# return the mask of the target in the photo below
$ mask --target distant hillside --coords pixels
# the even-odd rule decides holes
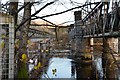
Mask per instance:
[[[32,21],[31,22],[31,27],[29,27],[35,29],[46,32],[52,35],[55,35],[54,29],[55,28],[47,25],[52,25],[44,21],[40,20],[34,20]]]

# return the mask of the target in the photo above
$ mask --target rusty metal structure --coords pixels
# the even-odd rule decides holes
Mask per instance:
[[[104,33],[104,36],[113,37],[119,37],[119,33],[120,21],[119,23],[120,19],[120,2],[119,0],[117,1],[118,0],[111,1],[113,0],[107,1],[105,1],[103,0],[99,2],[94,2],[96,4],[92,4],[93,2],[95,0],[91,1],[93,0],[87,0],[84,5],[86,5],[86,6],[81,8],[82,15],[82,19],[81,24],[78,22],[81,26],[81,27],[83,30],[83,34],[84,38],[91,37],[102,37]],[[74,33],[71,35],[76,36]],[[72,28],[71,32],[73,30]],[[75,25],[74,23],[74,25],[73,28]],[[90,4],[91,2],[91,6]],[[80,13],[79,15],[81,15]]]
[[[85,9],[83,8],[84,10],[88,11],[88,14],[84,17],[82,21],[83,21],[84,27],[83,25],[84,33],[84,37],[100,37],[104,36],[108,37],[106,36],[111,37],[119,37],[119,33],[120,21],[120,1],[112,1],[112,0],[108,2],[104,1],[99,2],[94,6],[96,7],[91,8],[92,5],[88,5],[86,10],[86,7]],[[84,13],[86,12],[84,11],[83,11]]]
[[[115,69],[116,69],[115,67],[116,64],[117,68],[117,70],[120,71],[119,63],[117,61],[117,57],[116,59],[115,55],[118,55],[119,51],[119,47],[120,27],[120,0],[111,0],[107,1],[101,0],[102,1],[91,0],[87,0],[84,5],[87,5],[83,7],[82,6],[80,11],[76,11],[75,14],[75,22],[69,29],[69,35],[71,47],[71,54],[74,54],[79,58],[82,53],[86,53],[85,49],[88,48],[92,51],[93,50],[93,46],[91,50],[91,45],[94,45],[94,43],[93,39],[97,38],[101,38],[102,40],[103,53],[102,54],[102,65],[103,71],[105,75],[104,78],[106,77],[109,78],[114,77],[109,75],[113,72],[116,72],[112,70]],[[111,61],[115,62],[115,64],[115,65],[114,65]],[[113,67],[108,67],[112,65]],[[90,51],[87,52],[91,53]],[[81,17],[82,15],[82,19]],[[77,13],[79,14],[76,14]]]
[[[84,5],[87,5],[83,7],[82,6],[80,11],[75,11],[78,12],[82,12],[75,15],[76,20],[75,18],[75,23],[70,27],[69,32],[71,43],[77,41],[76,37],[83,38],[96,38],[111,37],[109,38],[114,37],[119,37],[120,31],[119,33],[120,25],[120,1],[114,0],[106,1],[102,0],[98,2],[93,0],[87,0]],[[73,51],[78,49],[77,48],[73,50]],[[78,27],[79,29],[79,30],[77,29]],[[77,46],[77,43],[76,44]],[[74,45],[75,47],[75,44]]]

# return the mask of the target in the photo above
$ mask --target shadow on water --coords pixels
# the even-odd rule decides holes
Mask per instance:
[[[75,62],[76,74],[76,80],[95,80],[96,78],[95,73],[96,75],[96,71],[94,66],[93,65],[92,61],[81,61],[79,60]]]

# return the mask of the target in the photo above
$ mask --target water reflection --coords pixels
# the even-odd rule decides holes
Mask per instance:
[[[71,62],[71,77],[74,78],[76,77],[76,74],[75,63]]]
[[[46,73],[47,73],[48,76],[49,74],[49,78],[69,78],[70,79],[75,78],[75,69],[71,62],[72,60],[71,59],[63,58],[54,58],[56,57],[53,58],[50,60],[48,69]],[[56,68],[56,72],[57,73],[53,74],[53,70],[55,70]],[[45,78],[45,75],[47,74],[43,74],[42,78]],[[71,66],[72,66],[72,67],[71,68]],[[47,77],[47,76],[46,75],[46,77]]]
[[[50,60],[48,69],[45,75],[44,73],[42,76],[42,78],[48,78],[49,75],[49,78],[56,79],[57,78],[58,79],[59,78],[70,79],[74,80],[72,79],[77,80],[86,80],[84,79],[91,80],[91,79],[94,80],[95,78],[95,73],[94,68],[92,64],[92,62],[88,63],[85,63],[85,64],[78,61],[76,62],[71,59],[63,58],[55,58],[55,57]],[[54,75],[52,71],[53,70],[56,69],[56,73]]]
[[[44,79],[48,78],[46,79],[61,79],[62,77],[62,80],[64,79],[73,80],[93,80],[95,79],[102,80],[103,75],[102,71],[101,58],[97,58],[95,61],[95,65],[94,66],[93,62],[90,61],[86,62],[78,60],[79,61],[75,61],[71,59],[65,58],[54,57],[50,59],[49,62],[48,66],[45,68],[44,68],[42,76],[40,78]],[[29,65],[30,68],[29,69],[30,71],[33,67],[32,63],[31,65]],[[96,68],[98,72],[98,76],[97,77],[99,78],[96,78]]]
[[[98,58],[96,58],[94,62],[95,62],[96,68],[98,72],[97,71],[98,75],[99,80],[103,80],[103,73],[102,64],[102,60],[99,56]]]
[[[59,79],[63,78],[61,79],[77,80],[86,80],[84,79],[88,80],[92,80],[90,79],[94,80],[95,78],[95,72],[94,68],[92,64],[92,62],[88,62],[86,63],[82,62],[82,63],[78,61],[77,62],[71,59],[63,58],[57,58],[55,57],[51,59],[49,63],[48,69],[45,75],[44,73],[42,76],[42,78],[44,78],[57,79],[55,78]],[[56,72],[57,73],[53,74],[53,70],[55,70],[56,68]]]
[[[83,61],[78,62],[80,61],[76,62],[76,70],[77,76],[77,80],[92,80],[96,79],[95,76],[95,72],[96,74],[94,66],[92,65],[92,61],[89,62]]]

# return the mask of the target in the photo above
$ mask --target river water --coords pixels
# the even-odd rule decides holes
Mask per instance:
[[[46,73],[47,74],[43,73],[42,78],[62,78],[66,79],[64,78],[75,79],[76,77],[76,73],[72,74],[74,71],[75,73],[75,68],[73,72],[72,67],[73,66],[71,62],[72,60],[71,59],[63,58],[54,57],[50,59],[48,69]],[[55,70],[56,68],[56,71],[54,75],[53,70]]]
[[[73,80],[78,80],[80,79],[83,80],[85,79],[90,80],[94,78],[90,78],[94,76],[93,73],[94,72],[95,72],[93,68],[92,69],[92,65],[84,65],[84,66],[77,63],[73,63],[73,60],[71,59],[65,58],[53,57],[49,60],[49,64],[46,69],[45,71],[44,69],[42,76],[39,76],[43,79],[47,79],[45,80],[50,79],[62,79],[60,78],[64,79]],[[97,58],[94,62],[97,68],[99,75],[98,73],[99,79],[100,80],[102,80],[103,75],[102,70],[101,62],[101,58]],[[35,66],[31,64],[29,66],[29,71]],[[56,68],[56,72],[54,74],[53,70],[55,70]]]
[[[49,79],[47,80],[56,79],[60,79],[64,80],[63,79],[67,80],[65,79],[72,80],[80,80],[78,79],[85,80],[83,79],[91,80],[90,76],[91,77],[93,77],[93,74],[94,70],[92,70],[92,66],[90,65],[83,66],[82,64],[82,66],[77,63],[77,64],[72,62],[74,61],[72,59],[64,58],[54,57],[49,60],[49,64],[47,68],[46,69],[45,71],[44,69],[42,76],[39,76],[43,79],[47,79],[45,80]],[[101,62],[101,58],[99,58],[95,60],[95,64],[97,67],[98,72],[99,70],[99,80],[102,80],[102,75],[103,77]],[[29,71],[35,66],[31,64],[29,66]],[[56,68],[56,72],[54,74],[53,70],[55,70]]]

